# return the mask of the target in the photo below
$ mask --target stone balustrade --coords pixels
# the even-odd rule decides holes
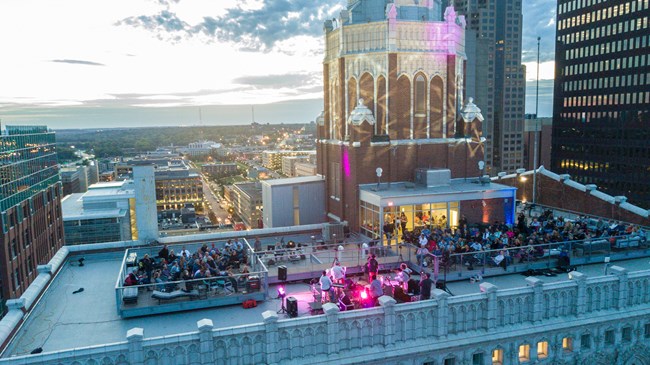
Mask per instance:
[[[211,320],[204,319],[197,322],[197,332],[172,336],[146,338],[141,328],[133,328],[127,332],[125,342],[0,360],[0,364],[197,364],[206,363],[229,364],[265,364],[390,363],[419,364],[426,362],[441,363],[453,357],[459,362],[490,364],[494,350],[501,353],[504,364],[519,363],[520,346],[528,346],[531,360],[544,357],[564,363],[606,364],[598,359],[623,363],[634,358],[638,364],[650,364],[650,270],[629,273],[621,267],[611,266],[609,276],[589,278],[579,272],[572,272],[568,281],[546,284],[538,278],[526,278],[527,287],[501,290],[491,283],[481,283],[479,293],[453,297],[441,290],[434,290],[431,300],[396,305],[395,299],[386,296],[379,298],[380,306],[363,310],[340,312],[336,304],[324,304],[324,315],[282,320],[274,311],[263,312],[262,323],[228,328],[215,329]],[[536,353],[539,342],[547,343],[543,354]]]

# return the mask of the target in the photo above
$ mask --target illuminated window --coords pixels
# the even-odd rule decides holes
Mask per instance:
[[[548,357],[548,342],[546,341],[541,341],[543,342],[538,342],[537,347],[537,355],[538,359],[544,359]]]
[[[492,353],[492,364],[495,365],[503,365],[503,349],[494,349]]]
[[[572,338],[568,337],[564,337],[562,341],[562,349],[565,351],[569,352],[573,350],[573,347]]]
[[[526,362],[530,361],[530,346],[529,344],[519,345],[519,350],[518,355],[520,363],[521,362]]]

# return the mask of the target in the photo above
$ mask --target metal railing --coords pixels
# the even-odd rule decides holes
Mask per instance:
[[[650,255],[650,248],[647,241],[642,236],[624,235],[592,238],[580,240],[553,242],[496,249],[454,253],[440,249],[419,257],[416,253],[418,248],[415,244],[406,243],[403,250],[404,256],[415,269],[434,272],[437,260],[439,274],[438,279],[466,278],[478,273],[482,275],[498,275],[501,269],[502,273],[522,272],[528,269],[536,269],[567,268],[574,265],[600,261],[605,257],[610,257],[612,261],[617,260]],[[500,254],[504,257],[500,262],[494,259]]]

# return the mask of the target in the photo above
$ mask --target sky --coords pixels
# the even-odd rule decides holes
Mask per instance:
[[[323,108],[322,93],[323,21],[338,16],[346,0],[61,0],[1,0],[0,5],[0,118],[3,124],[46,124],[52,128],[96,128],[135,126],[246,124],[253,121],[276,123],[299,123],[313,121]],[[539,116],[551,116],[555,22],[555,0],[523,0],[524,25],[522,62],[527,65],[527,86],[526,113],[534,112],[537,45],[537,37],[541,35]]]

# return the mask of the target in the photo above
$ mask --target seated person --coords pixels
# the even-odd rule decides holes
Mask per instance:
[[[376,304],[379,297],[383,296],[383,290],[382,285],[378,278],[377,279],[377,275],[372,275],[372,279],[370,284],[369,287],[370,291],[370,295],[373,300],[374,303]]]
[[[129,273],[124,282],[123,286],[134,286],[139,284],[138,280],[136,276],[132,271],[131,273]]]

